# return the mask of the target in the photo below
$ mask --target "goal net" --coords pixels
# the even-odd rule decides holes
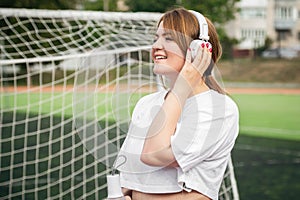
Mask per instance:
[[[157,21],[161,15],[154,13],[132,13],[73,11],[59,11],[0,8],[0,15],[0,125],[0,199],[104,199],[106,195],[106,176],[110,171],[120,147],[126,135],[132,109],[139,98],[150,92],[156,91],[159,87],[158,82],[152,72],[152,67],[150,51],[153,35]],[[239,199],[234,174],[232,162],[230,161],[221,187],[219,199]]]

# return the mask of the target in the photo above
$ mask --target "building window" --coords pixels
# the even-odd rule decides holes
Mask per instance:
[[[261,46],[263,46],[265,42],[266,33],[264,29],[241,29],[241,38],[242,40],[255,41],[255,44],[254,44],[256,47]]]
[[[251,19],[256,18],[254,19],[261,18],[266,18],[266,9],[264,8],[241,8],[240,13],[241,18],[246,19]]]
[[[244,38],[265,38],[265,30],[261,29],[242,29],[241,32],[241,37]]]
[[[276,7],[275,12],[275,18],[278,19],[292,19],[293,16],[292,7]]]

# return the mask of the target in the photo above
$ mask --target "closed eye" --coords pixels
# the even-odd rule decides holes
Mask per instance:
[[[170,32],[166,32],[161,35],[165,38],[166,41],[174,41],[172,34]]]
[[[164,32],[162,35],[156,34],[155,35],[154,40],[153,38],[153,43],[154,43],[160,38],[158,37],[162,37],[166,40],[164,41],[170,42],[174,41],[172,34],[168,32]]]

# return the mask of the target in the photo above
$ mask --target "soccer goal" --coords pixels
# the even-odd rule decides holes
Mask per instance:
[[[159,88],[158,82],[152,72],[152,65],[150,51],[155,25],[161,14],[155,13],[132,13],[73,11],[60,11],[17,9],[9,9],[1,8],[0,13],[0,126],[0,199],[104,199],[106,195],[106,174],[110,172],[119,149],[126,135],[132,109],[139,98]],[[221,188],[219,199],[239,199],[232,162],[230,161]]]

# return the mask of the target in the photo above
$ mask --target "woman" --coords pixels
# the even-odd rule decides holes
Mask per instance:
[[[140,99],[134,110],[128,134],[124,142],[119,155],[126,157],[126,162],[118,168],[120,172],[121,182],[126,199],[141,200],[149,199],[154,200],[196,199],[202,200],[218,198],[218,193],[232,148],[238,133],[238,110],[236,104],[227,96],[214,79],[211,74],[214,65],[221,56],[221,48],[216,31],[211,22],[207,18],[209,42],[199,42],[200,49],[196,51],[196,55],[192,58],[192,51],[189,46],[192,41],[199,38],[203,32],[204,26],[195,13],[182,8],[178,8],[165,13],[159,21],[154,43],[152,47],[152,58],[154,62],[154,73],[162,76],[167,80],[169,89],[148,95]]]

